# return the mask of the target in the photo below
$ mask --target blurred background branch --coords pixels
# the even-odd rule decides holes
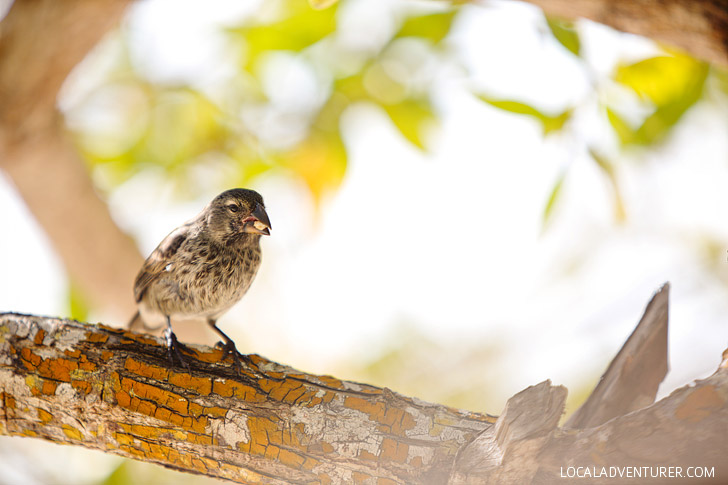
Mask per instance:
[[[565,0],[525,0],[544,9],[545,13],[568,19],[585,18],[610,26],[621,31],[644,36],[683,50],[698,58],[728,68],[728,4],[723,0],[666,0],[615,0],[588,0],[576,2]]]
[[[43,1],[16,1],[0,25],[0,165],[50,239],[63,262],[72,281],[95,306],[106,309],[112,319],[124,318],[133,313],[134,304],[127,288],[142,260],[133,240],[122,232],[114,222],[104,201],[97,193],[88,171],[67,133],[63,120],[57,109],[57,95],[70,72],[111,28],[119,23],[128,1],[95,2],[82,0],[65,2]]]

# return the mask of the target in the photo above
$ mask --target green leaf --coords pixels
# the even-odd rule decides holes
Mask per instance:
[[[650,58],[633,64],[619,66],[614,77],[616,81],[634,90],[641,97],[655,105],[655,111],[645,119],[641,126],[633,131],[633,136],[626,136],[622,126],[618,129],[610,116],[610,121],[617,131],[624,145],[634,144],[647,145],[653,144],[664,138],[687,110],[701,98],[709,69],[709,65],[685,55],[678,54],[673,56],[662,56]]]
[[[546,203],[542,217],[542,227],[545,228],[550,221],[553,215],[553,213],[556,203],[560,197],[561,191],[566,174],[566,171],[563,171],[559,176],[556,181],[552,188]]]
[[[285,18],[272,23],[228,29],[229,34],[240,38],[246,45],[246,59],[243,67],[250,72],[258,59],[266,52],[283,50],[299,52],[321,40],[335,31],[336,27],[336,6],[319,10],[312,9],[300,0],[289,0],[283,10],[288,13]]]
[[[613,164],[594,149],[590,148],[589,153],[592,158],[607,177],[610,183],[614,200],[614,214],[615,220],[619,223],[623,223],[626,219],[626,213],[623,200]]]
[[[423,137],[423,128],[428,124],[434,121],[436,117],[429,102],[424,100],[407,99],[399,103],[382,106],[390,117],[393,123],[404,137],[418,148],[424,151],[425,147]]]
[[[622,145],[627,145],[637,143],[637,137],[636,130],[631,127],[622,117],[613,110],[607,107],[606,110],[608,119],[619,139]]]
[[[685,55],[678,54],[673,56],[661,56],[650,58],[631,64],[618,66],[615,76],[616,81],[631,88],[642,97],[650,100],[657,106],[665,105],[687,97],[694,98],[696,92],[700,92],[709,68],[707,64]],[[686,94],[686,90],[692,92]]]
[[[565,124],[571,118],[572,112],[572,108],[556,115],[548,115],[524,103],[510,100],[499,100],[493,99],[485,95],[478,95],[478,98],[496,108],[516,114],[526,115],[537,119],[542,125],[544,135],[561,130]]]
[[[723,91],[723,94],[728,95],[728,69],[717,66],[711,66],[713,77],[719,90]]]
[[[139,477],[134,477],[129,468],[129,461],[122,461],[108,476],[107,478],[100,483],[100,485],[127,485],[134,482],[139,483]]]
[[[546,16],[547,25],[553,35],[562,45],[576,56],[580,56],[580,39],[573,22],[549,16]]]
[[[87,321],[89,312],[89,307],[86,296],[82,292],[75,283],[69,281],[68,294],[68,303],[70,318],[80,321]]]
[[[436,44],[440,42],[446,37],[450,30],[455,16],[458,11],[452,10],[446,12],[410,17],[405,20],[395,37],[418,37],[427,39]]]

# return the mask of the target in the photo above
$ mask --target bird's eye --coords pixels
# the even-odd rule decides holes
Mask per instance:
[[[236,213],[240,211],[240,207],[238,205],[234,204],[231,204],[226,206],[230,212]]]

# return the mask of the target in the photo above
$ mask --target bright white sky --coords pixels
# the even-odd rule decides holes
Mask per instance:
[[[450,39],[474,75],[468,79],[445,75],[437,84],[436,101],[444,116],[427,157],[402,140],[384,113],[364,104],[349,111],[342,122],[351,161],[342,188],[325,205],[317,227],[305,191],[293,183],[270,178],[253,187],[263,194],[275,230],[263,243],[264,262],[254,286],[241,304],[220,321],[223,328],[246,341],[245,352],[254,352],[310,371],[323,372],[340,358],[365,356],[367,348],[404,320],[438,339],[468,340],[491,335],[508,345],[500,365],[510,379],[501,399],[545,379],[573,388],[600,371],[630,333],[653,292],[666,280],[672,282],[670,341],[671,370],[660,393],[713,372],[728,341],[727,260],[703,261],[694,247],[706,234],[728,245],[728,103],[725,98],[695,106],[666,143],[652,153],[624,158],[617,167],[629,219],[622,227],[614,224],[609,186],[578,140],[588,140],[617,152],[605,126],[593,108],[577,112],[571,137],[558,135],[544,140],[536,122],[493,109],[467,95],[464,87],[477,86],[497,96],[520,99],[555,112],[591,93],[589,81],[577,63],[543,31],[541,16],[531,7],[509,2],[472,6]],[[214,30],[220,22],[244,11],[239,2],[214,2],[201,9],[197,2],[154,0],[135,5],[125,27],[131,30],[136,62],[154,79],[195,78],[202,86],[211,86],[230,73],[221,64],[226,48]],[[59,315],[66,313],[64,273],[48,242],[5,178],[0,177],[0,225],[7,231],[0,241],[0,310]],[[207,196],[181,206],[173,203],[172,188],[159,174],[144,173],[118,189],[110,199],[117,222],[133,234],[146,254],[174,227],[197,213],[219,189],[212,180]],[[584,21],[579,26],[587,58],[597,74],[607,75],[617,61],[655,54],[655,45]],[[553,225],[542,234],[541,215],[553,183],[565,167],[570,167]],[[298,85],[282,77],[276,90],[283,98]],[[349,8],[363,10],[364,0]]]

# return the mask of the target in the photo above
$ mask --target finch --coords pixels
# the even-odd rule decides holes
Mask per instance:
[[[134,283],[134,295],[139,309],[129,323],[130,328],[139,319],[145,325],[166,324],[165,335],[170,361],[189,367],[181,355],[179,343],[171,327],[171,319],[204,319],[210,327],[222,337],[223,359],[231,355],[236,366],[240,367],[239,354],[233,340],[217,327],[216,321],[246,294],[258,270],[261,260],[260,236],[270,234],[271,225],[261,196],[253,190],[238,188],[223,192],[212,200],[195,218],[180,226],[167,235],[145,261]]]

